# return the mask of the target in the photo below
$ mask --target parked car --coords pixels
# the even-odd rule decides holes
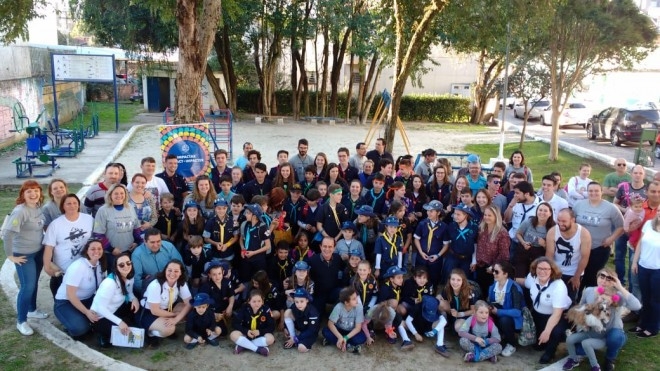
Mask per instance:
[[[129,99],[130,99],[131,102],[137,102],[144,103],[143,98],[143,94],[140,92],[134,92]]]
[[[499,106],[501,110],[504,102],[507,109],[512,109],[514,106],[517,100],[518,99],[514,96],[510,95],[506,97],[506,104],[505,101],[503,98],[499,100]]]
[[[527,105],[527,109],[529,113],[528,119],[538,119],[542,117],[542,113],[544,109],[550,106],[550,102],[547,100],[537,100],[535,101],[529,101]],[[514,117],[523,119],[525,112],[525,107],[522,102],[518,103],[514,106]]]
[[[584,104],[577,102],[569,102],[559,118],[559,126],[580,125],[584,128],[589,120],[591,113]],[[541,125],[548,125],[551,123],[552,107],[548,106],[542,111],[541,120]]]
[[[660,126],[660,115],[655,105],[638,106],[629,108],[610,107],[593,116],[588,122],[586,128],[587,138],[591,140],[599,137],[605,139],[609,139],[612,145],[619,146],[624,142],[631,141],[639,141],[642,133],[642,129],[658,129]]]

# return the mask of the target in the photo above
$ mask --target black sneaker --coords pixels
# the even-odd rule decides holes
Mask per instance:
[[[539,363],[542,364],[550,364],[552,361],[552,356],[545,353],[540,357]]]
[[[207,343],[212,346],[219,346],[219,342],[218,338],[213,338],[215,339],[207,339]]]
[[[195,348],[198,344],[198,342],[194,342],[196,343],[187,343],[185,346],[185,347],[187,350],[191,350]]]
[[[611,360],[606,360],[604,367],[601,369],[604,371],[613,371],[615,368],[614,362]]]
[[[101,334],[97,334],[97,340],[99,347],[104,348],[109,348],[111,345],[109,339],[108,339],[104,336]]]
[[[150,349],[156,349],[160,347],[161,343],[161,339],[160,337],[152,336],[147,336],[147,344]]]

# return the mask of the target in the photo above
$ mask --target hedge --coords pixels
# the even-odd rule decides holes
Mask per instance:
[[[447,122],[468,122],[470,115],[470,99],[450,95],[412,94],[403,96],[400,109],[399,117],[404,121]],[[260,89],[238,88],[237,95],[238,111],[246,113],[260,113]],[[275,93],[277,105],[276,115],[292,115],[291,90],[280,90]],[[347,105],[347,93],[338,93],[338,116],[344,119]],[[310,92],[310,102],[311,110],[314,111],[315,106],[316,92]],[[369,117],[372,117],[380,100],[377,96],[372,105]],[[352,114],[356,116],[356,99],[353,97],[352,108]],[[316,112],[300,114],[304,116],[319,116]]]

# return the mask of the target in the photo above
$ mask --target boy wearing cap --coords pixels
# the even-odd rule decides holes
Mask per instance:
[[[214,203],[214,216],[207,221],[202,235],[206,243],[211,245],[211,258],[223,260],[230,262],[234,257],[234,250],[232,246],[237,242],[238,236],[235,232],[233,222],[227,213],[228,209],[228,202],[221,198],[217,198]]]
[[[403,240],[402,236],[398,233],[399,221],[396,217],[390,215],[383,223],[386,231],[376,239],[375,248],[376,259],[374,275],[379,278],[381,272],[388,271],[389,267],[396,266],[402,269]]]
[[[197,293],[191,303],[194,309],[187,314],[187,317],[184,341],[186,349],[190,350],[194,348],[199,344],[203,344],[207,343],[213,346],[218,346],[219,342],[216,338],[220,335],[221,331],[220,327],[216,325],[216,322],[214,318],[213,311],[207,309],[214,303],[207,293]]]
[[[303,288],[298,288],[288,295],[293,298],[294,303],[284,312],[284,321],[288,334],[288,338],[284,345],[285,349],[297,347],[298,351],[302,353],[308,352],[316,341],[320,327],[320,318],[317,309],[309,303],[313,300],[311,295]]]
[[[321,206],[319,211],[317,214],[317,223],[316,221],[317,230],[325,237],[331,237],[338,241],[341,236],[340,232],[342,223],[348,220],[348,214],[345,206],[341,203],[343,192],[341,185],[337,184],[331,184],[328,188],[329,200]]]
[[[433,200],[423,206],[427,213],[427,218],[420,221],[413,236],[414,238],[414,245],[417,252],[415,262],[415,267],[425,267],[428,272],[429,278],[429,282],[433,285],[438,285],[440,281],[443,261],[441,255],[441,251],[445,250],[449,247],[450,239],[448,233],[448,226],[440,220],[443,207],[442,203],[437,200]]]
[[[244,211],[246,220],[241,227],[241,232],[240,243],[242,260],[240,266],[240,278],[242,282],[250,281],[253,274],[258,271],[266,269],[266,252],[271,248],[268,228],[261,220],[263,212],[260,206],[256,204],[246,204]]]
[[[286,220],[291,228],[292,234],[293,236],[297,235],[300,229],[298,223],[300,219],[305,202],[302,197],[302,187],[298,184],[293,184],[289,191],[289,196],[284,204],[283,209],[286,213]]]
[[[229,264],[224,261],[216,261],[209,262],[206,269],[206,274],[209,280],[201,286],[199,292],[207,294],[214,302],[213,309],[215,323],[219,326],[221,330],[219,334],[227,334],[227,326],[232,316],[232,311],[235,303],[233,285],[230,279],[225,279],[225,275],[229,270]]]
[[[353,251],[357,251],[358,255],[361,259],[365,259],[364,249],[361,242],[354,239],[357,229],[355,225],[352,221],[346,221],[342,223],[341,234],[343,238],[337,242],[336,247],[335,253],[339,254],[343,261],[347,261],[349,258],[349,252]]]
[[[460,268],[468,275],[476,269],[476,246],[478,231],[478,226],[470,221],[474,216],[471,209],[464,205],[458,205],[454,210],[454,221],[450,223],[448,227],[449,245],[445,245],[439,255],[444,257],[442,282],[448,282],[451,271],[455,268]]]

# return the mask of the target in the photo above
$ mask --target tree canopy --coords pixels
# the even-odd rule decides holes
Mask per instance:
[[[46,0],[2,0],[0,3],[0,18],[3,20],[0,23],[0,40],[5,44],[10,43],[20,38],[28,39],[28,22],[36,18],[41,17],[38,10],[46,5]]]

